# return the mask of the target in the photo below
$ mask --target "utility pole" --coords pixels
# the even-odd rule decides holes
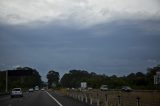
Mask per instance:
[[[8,91],[8,70],[6,70],[6,89],[5,90],[7,94]]]

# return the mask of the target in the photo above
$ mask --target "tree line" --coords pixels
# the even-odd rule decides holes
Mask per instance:
[[[156,65],[158,66],[152,68],[148,68],[146,73],[139,72],[135,73],[130,73],[129,75],[120,77],[116,76],[117,75],[108,76],[104,74],[100,75],[93,72],[90,73],[84,70],[73,70],[69,71],[69,73],[64,74],[60,82],[63,87],[72,88],[76,88],[80,87],[80,83],[83,82],[87,82],[88,87],[97,88],[98,88],[102,85],[104,85],[104,84],[109,86],[109,88],[114,89],[118,89],[125,85],[130,86],[135,89],[157,89],[157,87],[158,86],[154,85],[154,74],[155,76],[157,71],[159,71],[160,73],[160,65]]]
[[[130,86],[135,89],[157,89],[157,87],[158,86],[154,85],[154,75],[156,75],[156,72],[160,72],[160,65],[157,65],[157,66],[150,68],[148,68],[146,73],[139,72],[135,73],[131,73],[128,75],[119,77],[115,75],[110,76],[103,74],[98,74],[94,72],[90,72],[83,70],[71,70],[67,73],[64,74],[60,80],[60,77],[59,72],[52,70],[51,70],[47,73],[46,78],[48,79],[47,84],[48,82],[48,88],[55,88],[59,87],[72,88],[79,88],[81,82],[87,82],[87,86],[90,87],[94,88],[98,88],[102,85],[107,85],[112,89],[117,89],[122,88],[120,87],[126,85]],[[0,92],[3,91],[5,91],[6,79],[6,71],[8,72],[8,88],[9,90],[15,87],[19,87],[27,89],[28,88],[32,88],[38,85],[39,86],[41,87],[44,86],[44,82],[41,79],[41,77],[38,71],[35,69],[28,67],[18,67],[18,68],[11,70],[10,70],[0,71]]]

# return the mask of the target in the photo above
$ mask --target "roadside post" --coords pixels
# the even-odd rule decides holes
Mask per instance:
[[[100,103],[99,99],[99,96],[97,92],[97,106],[99,106],[99,101]]]
[[[78,99],[80,102],[80,96],[78,94]]]
[[[7,94],[8,90],[8,69],[6,72],[6,87],[5,91]]]
[[[121,106],[120,94],[119,96],[118,94],[118,106]]]
[[[83,95],[81,95],[81,100],[83,103]]]
[[[137,99],[136,103],[137,101],[137,106],[140,106],[140,97],[135,98]]]
[[[87,98],[88,100],[86,93],[85,96],[85,100],[86,104],[88,102]]]
[[[108,106],[108,96],[109,95],[105,94],[105,98],[106,106]]]
[[[90,105],[92,105],[93,104],[92,95],[90,93]]]
[[[154,84],[156,85],[156,89],[160,89],[159,87],[160,85],[160,71],[159,71],[155,73],[157,74],[155,75],[154,76]]]

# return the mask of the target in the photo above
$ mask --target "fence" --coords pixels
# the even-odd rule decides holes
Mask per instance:
[[[80,91],[70,90],[68,91],[67,92],[67,96],[71,97],[78,100],[86,103],[91,105],[92,106],[160,106],[160,91],[136,91],[130,92],[112,91],[104,91],[106,92],[98,91]]]

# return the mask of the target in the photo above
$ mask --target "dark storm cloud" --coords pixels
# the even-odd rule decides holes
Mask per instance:
[[[121,75],[127,74],[131,72],[135,72],[139,71],[146,72],[146,68],[160,63],[160,51],[159,47],[160,43],[160,30],[157,28],[160,28],[160,21],[133,21],[113,22],[105,24],[97,25],[93,27],[86,29],[78,29],[71,27],[57,26],[51,25],[43,27],[36,28],[16,27],[6,26],[0,25],[0,50],[1,48],[0,57],[0,63],[2,68],[6,64],[13,66],[19,65],[22,66],[30,66],[39,69],[43,76],[51,69],[54,69],[62,74],[63,74],[71,69],[85,69],[89,71],[94,71],[98,73],[105,73],[110,75],[114,74]]]

